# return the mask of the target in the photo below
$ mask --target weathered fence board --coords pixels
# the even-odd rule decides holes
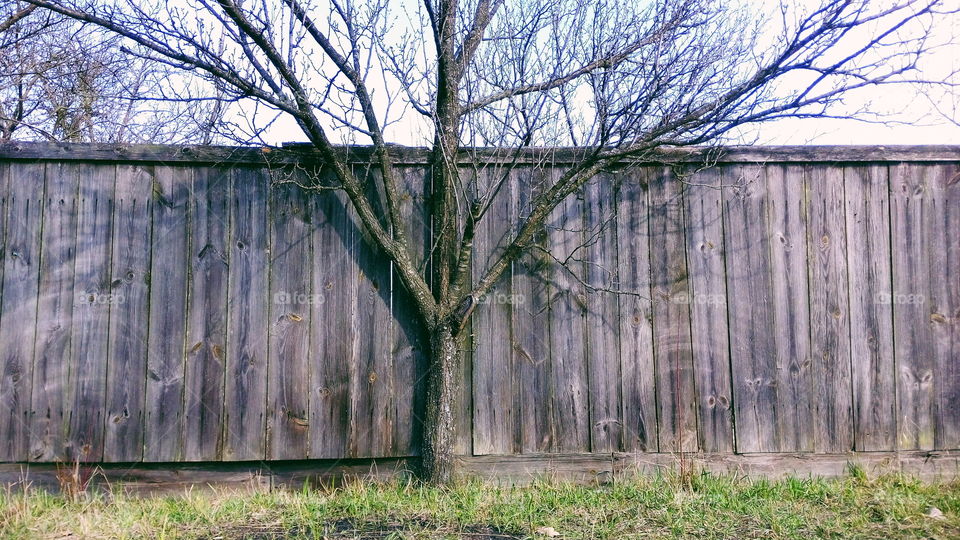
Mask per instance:
[[[683,210],[683,186],[669,168],[652,168],[648,171],[650,187],[650,246],[654,351],[656,371],[659,447],[661,451],[697,451],[697,412],[694,382],[692,344],[690,329],[689,283],[686,261],[686,245]]]
[[[238,168],[233,171],[230,211],[231,237],[227,248],[229,265],[227,307],[226,375],[224,387],[223,460],[249,460],[266,458],[265,439],[267,384],[267,357],[269,318],[269,260],[270,254],[268,216],[269,175],[261,170],[249,168]]]
[[[149,325],[147,347],[144,459],[150,461],[169,461],[183,459],[183,406],[185,341],[187,304],[189,251],[189,213],[191,202],[191,184],[194,171],[185,167],[158,166],[155,171],[153,190],[153,205],[152,250],[150,276]]]
[[[85,461],[99,461],[103,457],[105,383],[108,364],[109,320],[112,305],[116,302],[111,293],[111,270],[114,192],[116,168],[81,164],[79,170],[78,216],[74,292],[74,305],[70,360],[68,364],[71,368],[66,403],[69,408],[66,443],[70,458]]]
[[[847,264],[849,274],[850,296],[850,338],[855,427],[854,449],[865,451],[895,450],[897,429],[896,390],[896,375],[893,350],[893,317],[892,306],[888,169],[881,165],[844,167],[844,179],[846,206]]]
[[[111,307],[107,356],[104,452],[103,461],[124,462],[138,461],[143,458],[145,410],[145,399],[148,350],[148,334],[151,252],[152,212],[155,202],[153,195],[155,169],[149,166],[118,165],[113,218],[110,289]]]
[[[732,417],[732,391],[730,378],[726,288],[724,263],[725,257],[723,233],[721,187],[724,180],[720,167],[701,171],[691,177],[684,193],[689,294],[691,335],[700,435],[699,447],[706,452],[731,452],[734,447]]]
[[[648,164],[603,172],[553,212],[531,251],[512,265],[488,297],[478,300],[462,371],[465,399],[456,414],[461,425],[457,452],[475,455],[646,452],[837,454],[852,451],[939,451],[960,448],[960,159],[926,149],[909,152],[813,155],[757,149],[736,151],[713,167],[698,170],[691,156],[671,168]],[[289,180],[310,184],[317,179],[289,155],[270,166],[257,156],[199,149],[193,160],[176,153],[174,166],[158,162],[164,150],[111,154],[77,149],[75,155],[61,148],[39,163],[28,148],[0,166],[0,461],[200,462],[404,457],[417,454],[428,346],[398,273],[377,256],[344,195],[324,190],[309,193]],[[480,174],[489,187],[506,175],[501,194],[476,233],[475,277],[492,259],[560,167],[493,162],[463,174]],[[414,256],[425,268],[432,263],[425,172],[421,155],[400,168],[400,208]]]
[[[40,461],[64,461],[74,457],[67,454],[66,424],[70,413],[68,379],[75,366],[71,365],[71,348],[73,306],[75,298],[74,281],[77,235],[79,166],[75,164],[48,164],[43,205],[43,237],[40,253],[39,289],[36,326],[36,340],[29,426],[31,436],[30,459]]]

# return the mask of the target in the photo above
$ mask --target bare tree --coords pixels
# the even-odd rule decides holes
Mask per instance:
[[[131,54],[171,65],[222,85],[230,99],[248,100],[294,119],[331,169],[334,182],[313,189],[342,189],[379,254],[393,265],[414,302],[423,331],[431,337],[421,477],[441,483],[451,478],[461,335],[476,305],[523,254],[534,250],[550,213],[600,172],[624,161],[655,159],[665,149],[722,142],[742,126],[784,118],[830,118],[844,97],[865,87],[917,80],[917,60],[941,46],[927,39],[933,21],[957,12],[947,0],[828,0],[755,6],[711,0],[424,0],[420,2],[380,0],[185,0],[181,2],[29,0],[30,4],[101,27],[125,38]],[[490,261],[474,260],[474,240],[479,226],[500,196],[512,165],[536,155],[549,160],[549,147],[572,146],[577,157],[557,175],[547,175]],[[430,263],[424,270],[416,262],[400,208],[402,191],[390,143],[406,132],[420,132],[431,154],[428,180]],[[338,143],[370,144],[377,175],[359,176]],[[491,162],[497,163],[496,175],[475,173]]]
[[[225,108],[222,100],[194,100],[200,93],[172,95],[168,90],[172,81],[184,78],[165,65],[129,55],[122,50],[120,38],[92,25],[87,25],[18,0],[0,1],[0,143],[15,139],[78,142],[213,142],[223,124]],[[207,98],[217,93],[207,91]]]

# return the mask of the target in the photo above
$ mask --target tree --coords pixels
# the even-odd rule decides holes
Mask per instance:
[[[176,76],[165,65],[131,56],[122,51],[119,37],[18,0],[0,1],[0,142],[15,140],[47,140],[71,142],[213,142],[224,121],[224,105],[218,100],[169,99],[164,90],[171,77]]]
[[[658,160],[661,150],[728,141],[742,126],[784,118],[821,118],[839,115],[844,97],[863,88],[918,79],[918,63],[942,45],[928,40],[928,30],[936,19],[957,13],[945,0],[821,0],[800,5],[790,2],[756,8],[710,0],[530,0],[316,1],[186,0],[168,5],[140,1],[28,0],[32,4],[123,36],[132,55],[176,67],[221,85],[230,99],[251,101],[272,110],[258,117],[269,121],[273,113],[292,117],[329,167],[334,181],[305,187],[342,190],[379,255],[392,264],[415,305],[420,326],[431,338],[420,477],[430,482],[445,482],[451,477],[461,336],[477,304],[520,257],[536,249],[548,215],[600,172],[628,160]],[[519,159],[533,155],[549,159],[550,148],[569,146],[576,159],[559,174],[545,178],[492,259],[482,264],[473,257],[476,233]],[[401,190],[390,140],[401,130],[422,130],[430,152],[428,180],[430,265],[424,270],[416,263],[400,209]],[[359,175],[338,143],[369,143],[376,175]],[[499,165],[492,183],[475,174],[494,154]]]

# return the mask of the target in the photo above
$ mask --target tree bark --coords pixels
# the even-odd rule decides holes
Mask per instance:
[[[427,383],[426,412],[423,427],[422,462],[419,476],[422,481],[432,484],[447,484],[452,480],[454,469],[454,445],[457,427],[454,418],[454,412],[459,402],[460,389],[456,380],[461,360],[461,353],[455,331],[449,324],[443,323],[434,328],[430,337],[431,342]]]

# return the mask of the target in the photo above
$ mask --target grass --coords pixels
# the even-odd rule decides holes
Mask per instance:
[[[457,538],[470,539],[549,538],[549,527],[561,535],[557,538],[754,538],[761,539],[865,538],[960,538],[960,483],[931,484],[900,476],[871,479],[856,470],[848,477],[832,480],[815,479],[753,480],[703,474],[681,481],[674,477],[643,477],[624,479],[595,488],[550,481],[536,481],[526,487],[501,487],[470,481],[445,489],[418,486],[409,482],[376,483],[356,482],[337,488],[253,493],[196,491],[173,497],[135,497],[114,493],[84,493],[68,499],[38,490],[0,494],[0,538],[205,538],[209,539],[336,538]],[[941,517],[929,517],[932,506],[944,513]]]

